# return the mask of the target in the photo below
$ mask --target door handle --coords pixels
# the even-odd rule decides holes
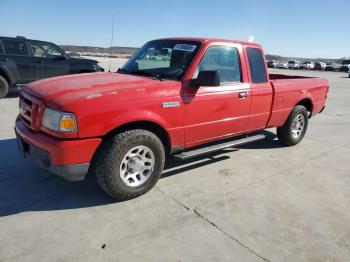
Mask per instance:
[[[8,61],[8,58],[0,58],[0,61],[6,61],[4,62]]]
[[[34,63],[41,64],[43,62],[41,60],[38,60],[34,61]]]
[[[239,97],[240,99],[244,99],[248,96],[247,92],[239,92]]]

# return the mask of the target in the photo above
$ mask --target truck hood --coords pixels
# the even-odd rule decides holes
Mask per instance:
[[[161,81],[146,77],[107,72],[108,73],[93,73],[73,75],[63,76],[45,79],[33,82],[22,87],[24,91],[43,100],[48,106],[52,106],[58,109],[64,109],[70,106],[68,105],[80,103],[83,107],[88,104],[101,105],[108,103],[113,103],[127,101],[143,100],[162,97],[171,97],[179,95],[181,83],[174,81]]]

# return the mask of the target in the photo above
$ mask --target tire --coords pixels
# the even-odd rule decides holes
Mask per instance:
[[[308,124],[308,113],[305,107],[301,105],[296,105],[293,109],[285,124],[282,126],[277,128],[277,136],[280,143],[285,146],[293,146],[299,143],[304,137],[307,130]],[[296,123],[299,123],[299,127],[298,129],[298,124]],[[300,123],[303,122],[303,125]]]
[[[0,74],[0,99],[5,97],[8,94],[9,90],[9,84],[6,79],[2,76]]]
[[[139,196],[149,191],[157,182],[163,170],[165,161],[165,156],[164,147],[160,139],[153,133],[149,131],[140,129],[136,129],[123,132],[116,135],[105,141],[97,153],[93,164],[97,178],[99,184],[104,191],[112,197],[118,200],[128,200]],[[142,159],[146,159],[144,162]]]

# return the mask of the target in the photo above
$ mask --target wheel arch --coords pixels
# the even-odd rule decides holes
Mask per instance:
[[[300,105],[304,106],[309,113],[309,118],[311,118],[313,110],[313,103],[311,99],[312,98],[304,98],[300,100],[298,100],[300,101],[296,103],[295,106]]]
[[[169,134],[164,127],[160,124],[153,121],[147,120],[136,120],[138,121],[133,121],[122,124],[109,131],[108,133],[103,136],[103,140],[105,140],[117,134],[128,130],[137,129],[141,129],[149,131],[157,135],[162,142],[164,146],[164,148],[166,152],[170,152],[171,148],[171,139]]]
[[[13,80],[6,70],[4,70],[4,69],[0,67],[0,75],[5,78],[9,85],[10,86],[12,86],[13,82]]]

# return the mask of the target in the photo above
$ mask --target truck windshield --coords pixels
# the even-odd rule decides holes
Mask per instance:
[[[147,43],[136,52],[133,56],[118,72],[128,74],[151,76],[155,77],[159,79],[181,80],[182,78],[198,51],[201,43],[196,41],[176,40],[155,40]]]

